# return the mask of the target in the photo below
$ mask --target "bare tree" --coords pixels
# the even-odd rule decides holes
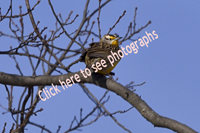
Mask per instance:
[[[13,34],[7,34],[3,31],[0,31],[0,37],[7,37],[12,38],[18,41],[17,47],[12,47],[6,51],[0,51],[0,55],[7,55],[15,61],[17,70],[19,71],[20,75],[16,75],[9,73],[0,72],[0,83],[4,85],[8,95],[8,106],[7,108],[0,106],[12,114],[11,115],[13,119],[13,125],[9,132],[14,133],[14,132],[21,133],[25,132],[25,128],[28,123],[39,128],[43,131],[52,132],[47,128],[38,124],[34,123],[29,120],[31,116],[36,115],[40,112],[44,112],[42,108],[39,109],[35,107],[40,103],[40,99],[45,100],[45,98],[40,96],[42,91],[47,97],[56,94],[51,92],[51,90],[44,90],[45,86],[51,86],[58,91],[57,86],[62,84],[64,86],[77,83],[84,91],[88,97],[95,103],[95,107],[85,116],[82,115],[82,109],[80,109],[80,120],[74,117],[68,130],[67,128],[65,133],[79,129],[82,127],[87,126],[97,121],[101,116],[109,116],[113,121],[127,132],[132,132],[121,124],[114,116],[116,113],[125,113],[134,107],[147,120],[157,127],[162,127],[170,129],[176,132],[185,133],[197,133],[193,129],[175,120],[162,116],[157,113],[133,91],[133,86],[142,86],[131,83],[126,86],[124,86],[112,79],[106,77],[106,76],[95,73],[93,73],[85,78],[81,71],[75,72],[70,72],[70,67],[74,65],[80,61],[80,58],[67,64],[62,64],[63,60],[69,60],[77,55],[81,55],[83,51],[87,49],[87,44],[91,42],[89,38],[93,37],[101,39],[100,15],[101,11],[106,5],[113,1],[109,0],[102,2],[99,0],[99,5],[95,10],[88,12],[89,0],[87,0],[84,8],[82,21],[80,21],[77,29],[74,29],[74,32],[70,33],[66,30],[68,26],[72,25],[77,19],[78,15],[72,18],[73,10],[69,13],[68,17],[64,20],[62,14],[58,14],[54,9],[54,7],[50,0],[48,0],[49,6],[56,20],[55,29],[50,31],[48,35],[45,34],[47,27],[39,29],[40,21],[35,21],[33,13],[37,8],[41,1],[39,0],[31,7],[28,0],[25,0],[27,11],[22,13],[22,7],[19,5],[19,14],[13,11],[14,6],[12,0],[11,0],[10,5],[5,13],[0,12],[0,22],[7,21],[10,30]],[[133,106],[129,109],[124,111],[109,112],[104,105],[110,99],[107,96],[108,91],[115,93]],[[149,25],[151,21],[147,22],[143,27],[137,28],[136,23],[137,7],[136,7],[132,22],[127,26],[127,31],[120,43],[121,43],[127,40],[132,40],[133,36],[141,31]],[[16,61],[16,56],[22,56],[30,61],[26,63],[31,65],[32,71],[32,75],[28,76],[24,76],[23,71],[19,66],[20,62]],[[84,83],[88,83],[96,85],[106,89],[105,93],[99,101],[90,91]],[[17,85],[24,90],[20,98],[16,110],[13,106],[13,91]],[[62,36],[70,39],[66,48],[57,47],[55,41]],[[24,27],[25,26],[24,19],[25,17],[29,17],[33,31],[27,34]],[[120,21],[125,14],[125,10],[119,17],[116,22],[108,31],[109,34]],[[98,14],[97,20],[99,33],[93,32],[93,28],[96,18],[94,18],[94,14]],[[98,111],[98,115],[90,122],[84,122],[96,111]],[[43,75],[35,74],[38,69],[43,70]],[[72,49],[72,45],[78,45],[79,49]],[[7,128],[5,123],[2,132],[9,129]],[[33,65],[33,59],[37,60],[36,65]],[[52,76],[53,71],[57,73],[57,75]],[[62,83],[68,79],[69,83]],[[60,126],[57,130],[59,133]],[[63,74],[63,72],[67,72],[67,74]],[[34,53],[38,50],[37,54]]]

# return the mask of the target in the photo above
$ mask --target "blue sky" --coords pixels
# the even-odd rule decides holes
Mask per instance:
[[[149,43],[149,47],[140,47],[137,54],[132,53],[124,57],[113,71],[115,76],[119,78],[118,82],[125,85],[132,81],[136,84],[146,82],[143,86],[135,87],[137,94],[155,111],[161,115],[167,117],[174,119],[189,126],[195,130],[200,131],[199,122],[200,124],[200,118],[199,114],[200,110],[200,88],[200,44],[199,38],[200,32],[200,21],[199,17],[200,9],[200,1],[171,1],[173,0],[163,1],[154,0],[150,1],[140,0],[130,1],[114,0],[102,9],[100,17],[101,25],[101,35],[106,34],[111,26],[115,23],[119,16],[126,10],[126,14],[111,33],[117,33],[121,36],[125,35],[128,25],[133,19],[135,7],[138,7],[136,22],[137,29],[145,25],[149,20],[153,21],[150,25],[139,33],[135,35],[133,39],[137,39],[144,36],[146,30],[148,33],[155,30],[159,37],[155,40]],[[61,132],[66,131],[75,115],[79,117],[80,108],[83,108],[83,115],[86,115],[95,106],[86,96],[78,85],[74,85],[43,103],[42,100],[38,105],[38,109],[42,108],[45,110],[36,116],[32,116],[30,121],[43,125],[55,133],[59,125],[61,125]],[[120,123],[133,132],[144,133],[148,132],[159,133],[173,133],[173,131],[166,129],[154,127],[152,124],[148,122],[134,109],[124,114],[118,114],[115,116]],[[78,14],[80,15],[74,23],[65,29],[70,33],[76,29],[82,18],[85,1],[77,0],[63,1],[52,1],[57,14],[61,13],[64,19],[68,17],[69,12],[73,10],[72,19]],[[35,9],[33,13],[36,21],[40,21],[39,28],[49,27],[45,34],[49,35],[48,30],[55,30],[55,19],[52,14],[47,1],[42,1]],[[123,129],[116,125],[114,121],[108,117],[102,117],[95,123],[87,127],[81,128],[83,133],[91,133],[114,132],[118,133],[125,132]],[[119,110],[126,110],[132,106],[114,93],[109,92],[110,98],[109,102],[105,104],[106,108],[111,112]],[[0,71],[13,74],[19,74],[15,66],[13,59],[4,55],[0,55]],[[32,71],[27,58],[16,56],[20,66],[25,76],[32,76]],[[5,37],[0,37],[0,50],[8,50],[10,46],[16,47],[18,44],[16,40]],[[86,84],[92,93],[99,99],[106,90],[94,85]],[[8,113],[4,115],[0,115],[0,127],[3,127],[3,123],[7,121],[7,130],[9,130],[13,121],[10,114]],[[66,48],[70,40],[63,34],[59,39],[54,42],[54,45]],[[6,99],[7,95],[4,85],[0,85],[0,104],[7,107],[7,103]],[[18,103],[17,102],[24,88],[14,87],[14,101],[13,105],[16,109]],[[7,20],[0,22],[0,30],[6,33],[10,33]],[[71,67],[71,71],[75,72],[85,68],[84,63],[79,63]],[[24,17],[26,34],[32,31],[28,17]],[[89,5],[89,14],[98,7],[98,1],[92,1]],[[21,5],[24,12],[26,12],[25,3],[13,1],[16,6],[15,13],[19,13],[18,6]],[[7,11],[8,3],[4,1],[0,1],[0,6],[3,14]],[[29,132],[40,132],[40,129],[28,125]],[[64,60],[63,63],[67,65],[72,60],[78,59],[79,55],[70,60]],[[98,27],[96,22],[93,29],[94,32],[98,33]],[[127,41],[122,44],[123,48],[133,42]],[[36,72],[39,75],[43,74],[41,69]],[[96,21],[97,14],[91,19]],[[31,1],[32,7],[36,1]],[[1,107],[0,112],[6,112]],[[98,37],[93,39],[98,42]],[[72,48],[79,48],[77,45]],[[58,73],[53,73],[53,75],[58,75]],[[33,61],[36,65],[36,60]],[[75,133],[80,131],[74,131]]]

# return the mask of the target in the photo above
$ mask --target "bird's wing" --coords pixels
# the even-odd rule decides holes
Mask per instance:
[[[94,49],[98,47],[99,47],[99,42],[94,42],[89,44],[90,48],[88,48],[84,51],[80,57],[81,58],[80,62],[85,62],[85,57],[89,50],[90,52],[94,47]]]
[[[94,47],[99,45],[99,42],[94,42],[89,44],[90,47]]]
[[[89,58],[103,58],[107,57],[110,53],[110,50],[108,49],[103,49],[98,47],[94,47],[89,49],[88,48],[87,55]]]
[[[113,46],[109,44],[95,42],[90,44],[90,48],[87,49],[81,56],[81,61],[84,62],[85,62],[85,58],[90,59],[99,58],[104,59],[108,58],[106,57],[111,54],[111,51],[115,51],[120,49],[119,47]]]

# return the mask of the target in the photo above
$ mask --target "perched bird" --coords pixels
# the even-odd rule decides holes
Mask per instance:
[[[105,75],[109,75],[109,74],[113,75],[115,74],[111,72],[115,67],[120,60],[120,59],[115,62],[113,66],[110,63],[107,58],[108,55],[111,55],[111,50],[112,52],[116,52],[121,49],[120,48],[118,42],[118,40],[122,37],[120,37],[116,34],[112,35],[110,34],[106,34],[108,35],[104,35],[99,42],[95,42],[88,45],[90,45],[90,48],[86,49],[86,50],[81,56],[81,62],[85,62],[87,69],[88,67],[91,71],[95,71],[94,70],[92,66],[94,63],[95,65],[97,61],[98,62],[100,63],[103,58],[106,62],[107,67],[102,67],[102,69],[97,71],[97,73],[100,73]]]

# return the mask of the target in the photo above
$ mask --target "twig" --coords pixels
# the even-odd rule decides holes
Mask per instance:
[[[52,133],[50,130],[40,125],[33,122],[30,122],[29,120],[28,124],[33,125],[42,129],[49,133]]]
[[[12,128],[11,126],[10,132],[11,133],[11,131],[13,131],[15,124],[13,122]]]
[[[0,14],[0,22],[7,17],[8,14],[12,7],[13,6],[9,6],[9,7],[5,15],[3,17],[1,13]],[[0,9],[1,11],[1,7]]]
[[[35,112],[33,112],[33,113],[36,117],[38,112],[42,112],[43,110],[43,108],[41,108]]]
[[[89,37],[91,33],[91,31],[95,22],[96,21],[93,21],[91,27],[85,40],[83,44],[83,46],[86,44]]]
[[[135,9],[134,19],[133,22],[134,23],[133,28],[134,31],[132,32],[135,32],[136,24],[136,20],[137,10],[137,6]]]
[[[20,97],[18,104],[18,109],[16,110],[20,110],[20,107],[22,99],[27,89],[27,88],[26,86],[23,92]],[[17,124],[16,122],[16,127],[18,127],[18,123],[19,113],[17,113],[16,120]]]
[[[125,41],[128,40],[130,40],[135,41],[131,39],[132,36],[138,33],[145,28],[152,22],[150,21],[144,26],[140,28],[136,31],[136,18],[137,12],[137,8],[136,6],[134,15],[133,20],[133,27],[132,26],[132,21],[128,27],[127,33],[126,34],[120,42],[120,44]],[[128,33],[130,33],[129,37],[128,34]],[[133,29],[133,33],[132,31],[132,27]]]
[[[15,55],[10,56],[12,55],[9,56],[13,59],[14,59],[15,63],[16,63],[16,67],[20,74],[21,75],[23,76],[23,74],[16,59],[15,56]]]
[[[149,21],[146,25],[140,28],[136,31],[131,34],[126,38],[125,38],[119,42],[123,42],[129,39],[134,35],[138,33],[145,28],[150,24],[151,24],[151,21]]]
[[[107,34],[109,34],[113,28],[115,27],[118,22],[119,24],[120,19],[125,15],[126,11],[125,9],[123,13],[120,17],[119,17],[117,21],[113,26],[112,28],[110,28]]]
[[[78,121],[75,115],[74,119],[72,121],[68,130],[63,133],[67,133],[74,130],[81,130],[78,128],[89,125],[93,123],[99,119],[97,118],[100,118],[105,112],[102,113],[98,115],[95,119],[88,123],[84,124],[82,124],[85,120],[95,112],[98,107],[98,106],[97,104],[95,108],[92,108],[94,109],[90,112],[83,118]],[[73,127],[72,127],[75,121],[77,122],[77,125]],[[80,109],[80,114],[82,117],[82,109]]]
[[[36,6],[40,3],[41,0],[38,0],[36,4],[29,10],[25,13],[23,14],[17,15],[13,15],[7,16],[7,15],[9,12],[11,8],[11,5],[9,8],[6,14],[2,16],[2,14],[0,17],[3,18],[3,19],[0,20],[0,23],[4,18],[15,18],[16,18],[25,16],[29,14],[29,12],[32,12]]]
[[[75,17],[70,23],[64,24],[62,25],[68,25],[73,23],[79,15],[77,14]]]
[[[11,89],[10,93],[6,84],[5,86],[6,90],[8,94],[8,111],[11,111],[12,107],[13,98],[12,94],[13,90],[13,86],[11,86]]]
[[[98,8],[92,12],[88,17],[89,18],[90,18],[100,9]],[[102,8],[107,4],[110,2],[111,2],[111,0],[107,0],[107,1],[103,3],[100,7],[101,8]]]
[[[22,112],[20,118],[21,129],[19,129],[23,131],[24,129],[23,122],[24,124],[24,115],[25,107],[31,95],[31,87],[28,88],[28,93],[25,98],[22,104],[21,110]]]
[[[132,109],[133,108],[135,108],[133,106],[128,109],[123,111],[120,111],[120,110],[113,113],[110,114],[113,115],[114,115],[118,113],[125,113]]]
[[[56,15],[55,11],[54,10],[53,5],[52,5],[50,0],[48,0],[49,4],[51,8],[52,12],[54,15],[56,19],[62,28],[65,33],[65,35],[68,35],[66,36],[72,40],[72,41],[77,43],[81,48],[86,49],[84,47],[73,38],[70,36],[64,28],[62,23],[60,21]]]
[[[7,124],[5,121],[4,126],[2,132],[3,133],[5,133],[5,128]]]
[[[71,66],[77,63],[82,59],[80,58],[78,59],[67,66],[65,69],[67,72],[69,70]]]
[[[59,132],[61,128],[60,124],[58,127],[58,129],[56,133],[60,133]]]
[[[87,92],[92,98],[93,99],[94,99],[97,104],[101,106],[108,115],[114,120],[116,124],[120,126],[122,128],[130,133],[132,132],[126,128],[116,120],[116,118],[112,116],[109,112],[104,106],[104,105],[99,102],[95,96],[94,98],[94,95],[86,88],[84,84],[80,83],[79,83],[83,88],[84,86],[84,88]]]
[[[71,14],[72,16],[73,11],[71,11],[68,16],[68,17],[65,21],[66,24],[70,18]]]
[[[99,35],[99,39],[101,39],[101,33],[100,24],[99,17],[100,19],[100,14],[101,8],[100,10],[101,0],[99,0],[99,8],[97,20],[98,22]]]
[[[18,53],[14,52],[10,52],[9,54],[11,55],[15,54],[13,55],[27,56],[33,57],[37,59],[39,59],[43,61],[49,65],[53,67],[58,67],[59,68],[66,69],[66,67],[64,67],[56,65],[53,64],[44,59],[41,55],[41,57],[39,57],[35,55],[23,53],[16,52]]]

